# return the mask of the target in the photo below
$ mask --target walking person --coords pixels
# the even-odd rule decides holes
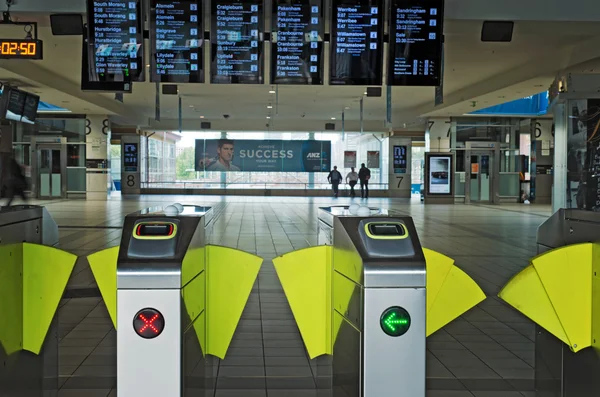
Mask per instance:
[[[342,177],[341,173],[337,170],[337,166],[334,166],[333,170],[330,172],[327,178],[329,183],[331,183],[334,194],[334,197],[337,198],[339,193],[339,185],[342,181]]]
[[[2,187],[5,192],[5,195],[8,200],[6,207],[10,207],[11,204],[15,196],[18,195],[25,201],[27,200],[25,193],[27,189],[27,182],[21,167],[15,159],[11,157],[7,162],[6,168],[3,173],[2,184],[1,182]]]
[[[369,190],[368,185],[371,175],[371,174],[370,170],[366,167],[364,163],[362,163],[358,175],[360,181],[361,191],[361,198],[368,198],[369,194]]]
[[[351,171],[351,172],[347,174],[346,179],[346,183],[348,183],[351,189],[350,194],[351,198],[356,196],[355,189],[354,189],[358,182],[359,177],[358,173],[355,172],[355,168],[353,167],[352,166]]]

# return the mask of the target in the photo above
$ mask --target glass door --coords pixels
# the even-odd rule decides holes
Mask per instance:
[[[470,189],[470,200],[473,202],[491,202],[493,185],[492,180],[493,156],[489,153],[479,153],[470,155],[470,168],[471,172]]]
[[[62,191],[61,149],[47,148],[41,148],[38,150],[39,166],[39,181],[38,198],[49,199],[61,198],[63,196]]]

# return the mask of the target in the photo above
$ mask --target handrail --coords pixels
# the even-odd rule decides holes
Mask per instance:
[[[289,182],[232,182],[196,181],[166,181],[164,182],[142,182],[141,187],[147,189],[237,189],[245,189],[250,190],[257,189],[261,189],[310,190],[322,190],[331,188],[330,183],[311,183]],[[369,183],[369,189],[374,190],[388,190],[389,183]],[[339,186],[348,189],[350,184],[343,183]],[[359,184],[354,189],[360,189]]]

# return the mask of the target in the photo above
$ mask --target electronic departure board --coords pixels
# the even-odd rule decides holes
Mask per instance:
[[[324,63],[323,48],[323,7],[322,0],[273,0],[271,59],[271,84],[303,84],[316,85],[323,84],[323,67]]]
[[[443,34],[443,22],[444,0],[392,0],[392,7],[390,21],[390,37],[388,67],[388,84],[399,86],[439,86],[441,82]]]
[[[211,6],[211,83],[230,83],[263,84],[263,35],[264,27],[263,0],[212,0]]]
[[[202,4],[201,0],[151,0],[150,26],[151,50],[151,82],[180,83],[204,83],[203,52],[204,34]]]
[[[331,35],[330,78],[330,84],[345,85],[382,85],[383,65],[383,27],[384,19],[383,0],[333,0]]]
[[[88,70],[90,82],[139,81],[144,81],[145,77],[144,68],[143,36],[143,18],[141,0],[112,0],[108,1],[88,0],[87,5],[89,60]]]

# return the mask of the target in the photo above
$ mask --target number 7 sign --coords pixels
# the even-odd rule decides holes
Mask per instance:
[[[400,188],[402,182],[404,178],[405,177],[397,177],[398,183],[397,188]]]

